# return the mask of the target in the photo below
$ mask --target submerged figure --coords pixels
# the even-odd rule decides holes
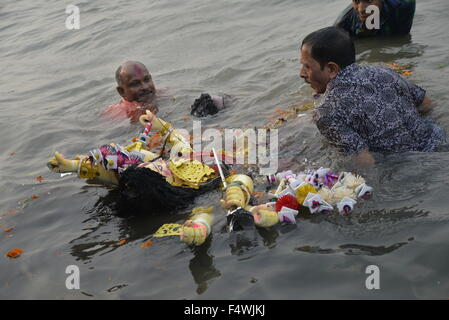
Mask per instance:
[[[352,0],[352,4],[345,9],[333,25],[345,29],[352,37],[375,36],[382,36],[405,35],[409,34],[412,26],[415,12],[416,0]],[[367,8],[373,5],[379,9],[380,15],[380,24],[378,29],[374,28],[369,30],[366,25],[367,20],[371,14],[367,12]]]
[[[156,103],[156,97],[157,91],[151,75],[145,65],[139,62],[132,61],[128,61],[120,65],[115,76],[117,83],[117,90],[122,98],[120,103],[108,106],[103,114],[104,117],[114,119],[123,119],[130,118],[135,121],[137,120],[139,116],[145,113],[145,110],[149,110],[155,113],[158,111],[158,107]]]
[[[436,151],[446,138],[444,130],[435,124],[433,120],[423,115],[434,107],[433,103],[426,95],[426,91],[406,80],[388,68],[373,66],[363,66],[355,63],[355,49],[353,39],[343,30],[336,27],[328,27],[309,34],[302,42],[300,61],[302,65],[300,76],[319,94],[324,94],[324,100],[316,109],[314,119],[319,130],[329,141],[343,152],[357,156],[360,164],[368,167],[375,162],[370,152]]]

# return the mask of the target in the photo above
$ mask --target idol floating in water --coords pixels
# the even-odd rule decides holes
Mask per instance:
[[[193,151],[189,142],[175,130],[172,125],[158,118],[148,110],[146,114],[140,117],[140,122],[145,126],[145,130],[136,141],[126,147],[115,144],[105,145],[91,151],[86,155],[68,159],[58,152],[49,161],[47,165],[53,172],[66,173],[76,172],[80,178],[84,178],[118,187],[121,200],[131,207],[142,208],[147,214],[159,214],[186,207],[198,196],[212,190],[222,187],[224,194],[221,204],[227,212],[228,231],[236,231],[255,227],[268,228],[280,223],[296,223],[296,217],[302,208],[311,213],[332,212],[335,204],[341,214],[348,215],[353,209],[357,199],[371,195],[372,188],[366,185],[364,178],[348,173],[334,174],[328,169],[311,170],[297,174],[290,171],[284,172],[268,177],[269,185],[278,184],[277,188],[268,194],[270,202],[257,205],[252,197],[254,190],[253,180],[249,176],[242,174],[229,175],[226,164],[220,162],[214,149],[214,163],[207,164],[192,157]],[[210,233],[214,217],[214,208],[199,207],[193,210],[191,217],[179,229],[178,236],[187,244],[202,245]],[[159,155],[148,150],[149,134],[151,130],[164,137],[164,146]],[[165,145],[171,145],[170,157],[164,157]]]

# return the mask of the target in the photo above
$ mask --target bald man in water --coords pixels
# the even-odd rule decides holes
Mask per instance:
[[[149,110],[154,113],[157,113],[158,107],[155,100],[156,98],[156,89],[152,79],[151,75],[145,65],[139,62],[133,61],[128,61],[119,66],[116,72],[117,90],[122,99],[118,104],[108,106],[103,114],[106,118],[119,119],[131,118],[132,121],[136,119],[147,110]]]

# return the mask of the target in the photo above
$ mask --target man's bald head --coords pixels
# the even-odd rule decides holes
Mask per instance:
[[[144,64],[140,62],[134,61],[127,61],[120,65],[116,71],[115,77],[116,77],[117,84],[120,86],[122,82],[123,77],[124,77],[136,71],[136,70],[140,70],[145,71],[149,73],[148,70]]]
[[[154,98],[156,90],[152,78],[145,65],[140,62],[132,61],[127,61],[118,67],[115,74],[118,87],[117,88],[120,95],[126,100],[131,102],[136,101],[136,102],[149,103]]]

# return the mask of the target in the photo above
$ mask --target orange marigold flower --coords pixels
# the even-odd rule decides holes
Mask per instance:
[[[24,251],[21,249],[17,248],[12,250],[7,253],[7,257],[12,258],[16,258],[20,257],[20,256]]]
[[[120,240],[117,244],[119,246],[120,246],[126,243],[128,241],[125,239]]]
[[[140,247],[142,248],[146,248],[152,245],[153,245],[153,241],[149,240],[147,241],[143,243],[142,243]]]

